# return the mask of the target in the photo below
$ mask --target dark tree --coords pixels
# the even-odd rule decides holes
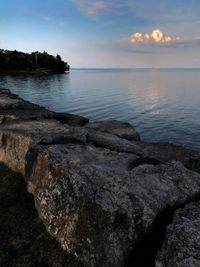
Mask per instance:
[[[69,71],[70,68],[68,64],[62,60],[62,59],[59,54],[55,57],[51,55],[50,55],[46,52],[41,53],[37,51],[30,54],[17,51],[16,50],[12,51],[0,49],[0,72],[13,71],[50,71],[54,73],[62,73],[66,71]]]

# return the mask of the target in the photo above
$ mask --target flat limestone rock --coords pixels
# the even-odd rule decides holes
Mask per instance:
[[[98,131],[112,134],[122,138],[125,139],[132,141],[132,140],[137,141],[141,140],[140,139],[140,137],[138,133],[132,125],[126,122],[122,122],[115,120],[105,120],[107,121],[103,121],[91,122],[85,126],[91,129],[98,130]]]
[[[88,140],[94,144],[95,146],[105,148],[119,152],[131,153],[140,155],[142,152],[140,148],[137,144],[135,144],[132,142],[112,134],[99,131],[91,129],[88,129]]]
[[[67,125],[64,125],[54,120],[34,120],[30,121],[17,121],[9,123],[2,124],[0,127],[0,161],[4,162],[8,166],[12,169],[20,172],[24,175],[24,171],[26,162],[26,155],[29,149],[33,146],[39,144],[45,145],[50,143],[55,144],[70,143],[86,143],[87,139],[87,132],[85,129],[78,127],[71,127]]]
[[[172,224],[168,226],[165,240],[163,245],[161,249],[158,254],[156,262],[156,267],[170,267],[174,266],[179,267],[200,267],[200,201],[194,202],[187,205],[183,208],[176,211],[174,217]]]
[[[180,161],[183,164],[188,168],[195,171],[200,172],[200,152],[198,151],[188,149],[181,146],[169,143],[147,143],[141,142],[137,144],[140,148],[143,155],[143,157],[152,158],[156,159],[164,163],[164,162],[168,162],[172,160]]]
[[[35,120],[40,120],[49,119],[53,119],[54,117],[54,116],[53,112],[48,111],[44,109],[26,110],[9,110],[5,109],[7,110],[0,110],[0,123],[2,123],[14,121]]]
[[[56,239],[67,253],[76,257],[81,265],[85,267],[129,267],[136,262],[139,257],[138,250],[139,244],[149,236],[154,234],[154,228],[161,215],[195,200],[200,194],[200,152],[192,151],[172,144],[148,143],[141,142],[138,134],[130,124],[116,121],[105,121],[89,123],[87,118],[67,113],[56,113],[24,100],[5,89],[0,89],[0,160],[13,169],[24,174],[29,192],[33,194],[37,210],[48,232]],[[169,227],[164,244],[157,258],[157,267],[178,266],[176,267],[199,266],[199,256],[197,249],[199,242],[199,225],[199,210],[196,204],[191,204],[176,212],[173,224]],[[170,258],[171,265],[166,264]],[[181,243],[177,243],[180,235]]]
[[[18,96],[14,94],[12,94],[9,90],[5,89],[0,89],[0,110],[31,110],[40,109],[45,110],[45,109],[39,106],[24,100]]]
[[[175,162],[155,166],[151,165],[142,165],[130,170],[129,166],[136,156],[131,154],[122,153],[94,147],[90,145],[69,144],[40,147],[30,150],[27,159],[26,177],[29,191],[34,195],[36,206],[39,214],[50,234],[58,240],[64,250],[78,258],[85,266],[92,267],[123,267],[132,252],[134,258],[134,248],[139,240],[149,233],[156,217],[168,207],[182,205],[200,193],[200,175],[185,168],[181,163]]]
[[[71,126],[82,126],[89,122],[89,119],[81,116],[68,113],[62,113],[49,111],[49,110],[37,105],[24,100],[18,96],[14,94],[12,94],[9,90],[0,88],[0,123],[7,122],[5,121],[20,120],[29,120],[33,119],[37,120],[44,119],[54,119]]]

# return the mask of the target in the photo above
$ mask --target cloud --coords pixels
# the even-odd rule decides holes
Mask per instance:
[[[188,39],[184,39],[173,43],[169,45],[169,47],[178,48],[184,48],[199,47],[200,45],[200,37],[193,37],[195,38]]]
[[[94,15],[106,9],[107,9],[108,5],[108,4],[102,1],[97,1],[99,2],[95,2],[90,5],[87,7],[87,11],[88,15]]]
[[[110,7],[110,3],[106,1],[101,0],[97,1],[85,0],[75,0],[75,1],[78,5],[82,12],[89,16],[92,16],[103,12],[104,11],[105,11]]]
[[[165,35],[161,30],[157,29],[156,29],[152,31],[153,32],[149,34],[147,33],[143,34],[138,32],[133,34],[132,34],[130,39],[132,43],[147,44],[149,43],[154,44],[172,44],[172,43],[180,41],[180,37],[173,38],[173,37]]]
[[[72,0],[79,8],[83,14],[88,16],[101,15],[118,15],[120,14],[129,7],[125,1],[125,3],[120,0],[114,0],[116,1],[110,0]]]

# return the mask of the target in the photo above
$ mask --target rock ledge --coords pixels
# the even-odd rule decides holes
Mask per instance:
[[[114,121],[89,122],[87,118],[66,113],[56,113],[23,100],[6,89],[0,89],[0,160],[15,171],[20,172],[24,175],[28,190],[34,197],[36,209],[47,230],[60,244],[64,251],[76,257],[82,266],[95,267],[101,267],[154,266],[157,253],[156,267],[185,266],[183,262],[189,262],[190,266],[200,266],[200,252],[194,249],[199,243],[198,212],[189,213],[190,210],[198,209],[198,205],[188,204],[185,209],[176,212],[177,209],[193,201],[200,200],[200,152],[190,150],[171,144],[147,143],[142,142],[139,135],[132,125],[124,122]],[[190,228],[192,232],[190,243],[187,239],[181,240],[181,246],[177,244],[177,233],[184,234]],[[172,253],[169,246],[172,242],[176,249],[173,258],[168,259]],[[166,226],[172,222],[174,211],[176,215],[172,226],[169,227],[165,238]],[[185,230],[184,220],[190,221]],[[177,257],[175,253],[182,253],[183,257]],[[192,260],[184,261],[186,256]],[[190,219],[185,219],[187,212]]]

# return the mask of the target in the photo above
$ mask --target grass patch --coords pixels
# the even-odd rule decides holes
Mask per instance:
[[[26,185],[23,178],[20,174],[15,173],[2,164],[0,164],[0,267],[80,267],[80,265],[72,258],[62,251],[58,244],[47,232],[44,226],[39,218],[36,210],[34,204],[33,196],[28,193],[26,189]]]

